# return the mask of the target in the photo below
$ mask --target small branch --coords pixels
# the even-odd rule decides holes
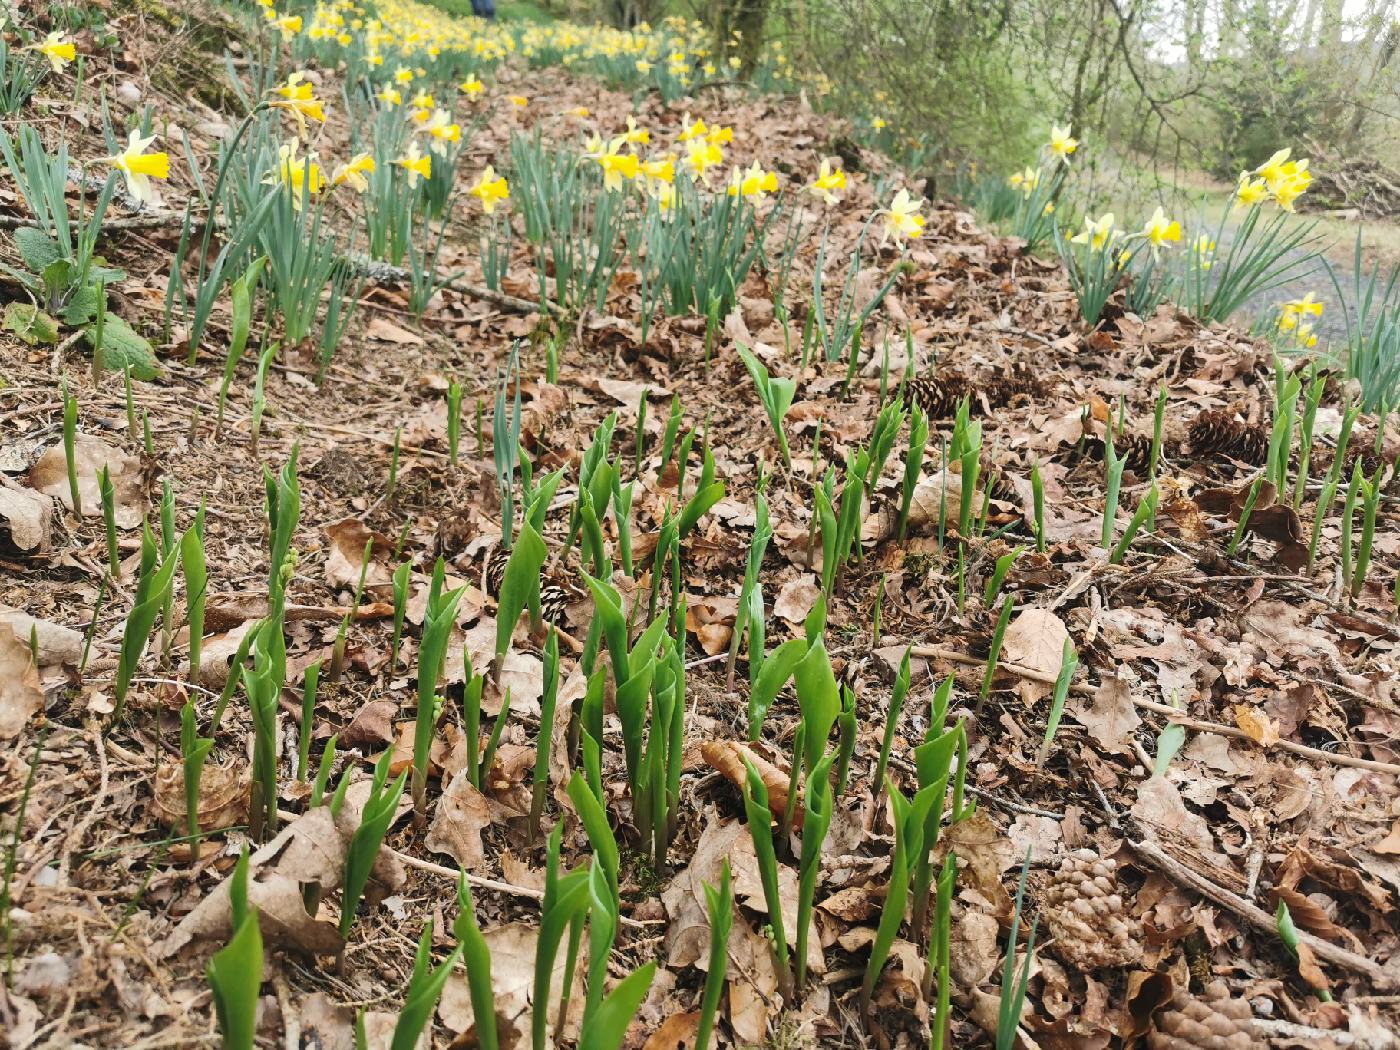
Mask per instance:
[[[1263,932],[1276,934],[1276,924],[1274,916],[1192,870],[1175,858],[1169,856],[1151,841],[1136,842],[1129,838],[1125,841],[1136,855],[1170,879],[1227,909]],[[1400,975],[1374,961],[1300,930],[1299,935],[1302,942],[1308,945],[1318,958],[1365,977],[1378,989],[1385,991],[1400,989]]]

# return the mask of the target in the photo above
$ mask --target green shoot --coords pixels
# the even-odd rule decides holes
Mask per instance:
[[[384,498],[392,507],[395,492],[396,492],[401,451],[402,424],[398,424],[395,430],[388,477]]]
[[[121,720],[132,679],[151,634],[157,615],[164,606],[167,593],[172,587],[174,574],[179,564],[178,557],[167,557],[158,569],[156,543],[148,523],[143,523],[141,558],[132,607],[125,624],[114,688],[114,706],[110,723],[114,725]]]
[[[1154,481],[1148,492],[1140,502],[1123,534],[1113,549],[1110,556],[1110,564],[1120,563],[1137,534],[1147,522],[1154,519],[1159,497],[1157,486]]]
[[[885,779],[890,754],[905,700],[909,691],[911,679],[910,661],[911,655],[911,647],[906,647],[895,680],[887,713],[885,727],[873,782],[876,786],[875,805],[877,809],[885,787]]]
[[[108,465],[104,462],[99,477],[99,487],[108,557],[108,567],[112,581],[118,579],[121,571],[115,520],[115,504],[114,489],[110,476]]]
[[[260,255],[230,287],[232,312],[230,327],[230,343],[225,362],[218,398],[215,428],[215,441],[221,438],[227,395],[246,346],[250,331],[252,315],[252,296],[258,284],[262,269],[268,259]]]
[[[587,910],[589,903],[589,876],[587,870],[581,868],[561,876],[559,859],[563,828],[562,822],[555,826],[546,846],[546,874],[535,960],[532,1002],[536,1004],[532,1014],[531,1041],[532,1050],[545,1050],[546,1044],[551,980],[555,969],[555,962],[563,935]],[[567,1000],[577,946],[571,943],[571,953],[567,960],[563,994]],[[560,1010],[560,1020],[562,1025],[565,1009]]]
[[[211,988],[223,1050],[253,1050],[255,1043],[258,999],[263,973],[263,945],[257,912],[247,905],[248,854],[245,849],[236,865],[229,889],[232,935],[227,945],[212,957],[206,969],[206,976]]]
[[[1300,952],[1301,936],[1293,920],[1286,901],[1280,897],[1275,915],[1276,930],[1285,947],[1295,960],[1300,961]],[[1326,987],[1312,989],[1321,1002],[1332,1002],[1332,996]]]
[[[465,587],[444,593],[439,590],[430,594],[423,622],[417,678],[418,699],[414,733],[412,791],[415,819],[421,828],[426,822],[426,790],[429,753],[443,701],[436,691],[445,663],[447,646],[456,617],[457,606]],[[435,582],[441,578],[442,563],[440,558],[434,574]]]
[[[65,378],[61,388],[63,407],[63,423],[62,436],[71,506],[75,517],[81,517],[82,511],[77,475],[75,452],[77,413],[77,399],[70,394]]]
[[[1028,988],[1039,917],[1032,924],[1023,964],[1018,975],[1015,963],[1016,947],[1019,936],[1024,895],[1030,864],[1029,848],[1020,874],[1008,939],[1008,945],[1002,975],[1001,990],[995,1046],[996,1050],[1012,1050],[1018,1043],[1017,1034]]]
[[[957,877],[956,854],[950,849],[937,882],[933,945],[929,974],[937,979],[938,990],[931,1025],[932,1036],[929,1050],[943,1050],[951,1020],[951,907],[953,892]]]
[[[1027,548],[1023,546],[1019,546],[1007,554],[1003,555],[996,560],[993,572],[989,578],[984,591],[983,597],[984,605],[988,608],[994,607],[1002,586],[1009,571],[1017,559]]]
[[[384,837],[396,813],[398,802],[403,792],[408,774],[406,769],[391,786],[385,788],[393,751],[387,749],[376,765],[369,795],[363,807],[360,825],[352,835],[344,868],[339,932],[343,940],[349,937],[359,903]]]
[[[778,882],[778,869],[772,833],[773,816],[769,808],[769,795],[763,780],[751,763],[746,760],[747,778],[744,793],[744,801],[747,824],[752,838],[769,920],[767,931],[775,959],[778,984],[785,997],[791,992],[792,978]]]
[[[304,674],[301,716],[298,735],[298,754],[296,778],[300,781],[305,781],[308,770],[318,683],[322,660],[316,660],[305,669]]]
[[[761,588],[758,577],[772,532],[766,500],[761,487],[755,497],[755,527],[747,557],[744,576],[726,666],[726,691],[733,691],[734,675],[739,647],[746,632],[750,635],[750,652],[754,652],[754,639],[756,635],[758,652],[762,654],[764,629]],[[759,669],[750,658],[751,681],[757,676]]]
[[[1355,565],[1350,585],[1350,594],[1352,601],[1359,597],[1365,582],[1371,559],[1375,530],[1383,484],[1384,465],[1381,465],[1369,481],[1363,479],[1361,483],[1361,493],[1363,508],[1363,522],[1361,539],[1356,552]]]
[[[432,922],[429,918],[420,938],[403,1005],[391,1039],[390,1050],[415,1050],[419,1045],[422,1034],[431,1019],[438,1001],[463,947],[456,949],[441,963],[434,968],[431,962]],[[476,1029],[479,1036],[488,1023],[478,1012]],[[479,1043],[483,1050],[495,1050],[495,1044],[484,1041]],[[473,980],[473,993],[476,982],[469,971],[469,979]],[[494,1011],[487,1016],[494,1023]]]
[[[820,870],[822,848],[832,819],[831,766],[836,756],[835,752],[830,752],[814,766],[806,779],[805,810],[799,866],[796,939],[794,957],[794,988],[800,994],[805,982],[809,939],[817,878]]]
[[[254,726],[252,799],[250,805],[250,835],[256,841],[264,841],[276,832],[278,821],[277,798],[277,777],[280,736],[278,720],[280,695],[285,680],[274,660],[275,635],[281,634],[281,618],[268,618],[259,629],[259,638],[254,649],[254,669],[242,675]]]
[[[1033,463],[1031,474],[1031,478],[1033,497],[1034,520],[1033,525],[1037,552],[1043,553],[1046,549],[1047,545],[1046,539],[1044,489],[1043,483],[1039,469],[1038,460]]]
[[[733,918],[734,900],[729,864],[727,858],[722,863],[720,887],[717,891],[707,883],[703,884],[710,930],[710,943],[707,972],[702,996],[699,1021],[693,1050],[708,1050],[715,1025],[720,996],[723,991],[728,965],[728,941]]]
[[[740,344],[737,348],[738,353],[756,386],[763,406],[778,444],[785,467],[790,471],[792,466],[789,446],[783,426],[783,420],[793,401],[796,389],[796,380],[772,378],[766,366],[753,355],[748,348]]]
[[[974,717],[979,717],[990,694],[1000,653],[1008,625],[1015,606],[1014,600],[1009,595],[1003,603],[992,637],[985,670],[979,691],[979,697],[974,713]]]
[[[911,415],[909,444],[904,463],[904,472],[901,485],[901,499],[897,534],[899,542],[903,542],[906,537],[908,520],[914,491],[920,478],[929,436],[929,418],[918,405],[913,405]]]
[[[455,467],[458,463],[461,422],[461,415],[462,387],[455,377],[450,380],[446,394],[447,410],[447,430],[450,462]]]
[[[543,689],[541,699],[540,727],[533,778],[531,807],[529,817],[529,837],[532,841],[538,836],[546,797],[553,726],[556,715],[559,681],[559,648],[557,628],[552,626],[544,649],[543,666]]]
[[[1122,478],[1126,462],[1117,455],[1112,431],[1110,427],[1105,433],[1104,442],[1105,466],[1105,499],[1101,530],[1100,546],[1108,550],[1112,545],[1119,503]]]
[[[490,949],[480,930],[469,885],[464,872],[459,878],[458,889],[459,914],[453,928],[466,969],[473,1014],[476,1042],[480,1050],[499,1050],[499,1042],[493,986]]]
[[[1323,520],[1327,512],[1333,506],[1340,483],[1351,432],[1361,412],[1360,405],[1346,404],[1343,409],[1340,427],[1332,462],[1324,479],[1322,490],[1315,507],[1309,546],[1309,554],[1307,566],[1309,574],[1314,569]]]
[[[410,581],[412,566],[411,561],[405,561],[397,567],[392,576],[393,596],[393,627],[388,666],[388,672],[392,674],[397,667],[408,594],[408,585]]]
[[[200,666],[207,594],[207,572],[201,521],[197,519],[196,526],[185,533],[179,543],[180,559],[185,580],[186,610],[188,624],[190,673],[191,679],[197,678]]]
[[[1078,656],[1071,640],[1067,638],[1063,645],[1061,666],[1053,689],[1051,706],[1045,735],[1036,757],[1036,768],[1043,768],[1048,759],[1055,735],[1061,720],[1072,680],[1078,665]]]
[[[181,709],[181,749],[183,773],[183,784],[186,812],[186,831],[189,838],[193,858],[197,861],[199,857],[199,808],[201,777],[205,762],[214,743],[213,738],[202,738],[197,735],[196,713],[193,701],[189,699]]]
[[[1263,474],[1255,478],[1249,489],[1233,534],[1227,548],[1227,555],[1232,556],[1236,553],[1247,531],[1249,521],[1257,501],[1265,479]]]

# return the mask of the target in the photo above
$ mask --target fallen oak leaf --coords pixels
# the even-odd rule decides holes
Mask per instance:
[[[746,759],[753,764],[768,791],[770,811],[776,815],[786,811],[791,774],[769,762],[744,744],[729,740],[707,741],[701,743],[701,753],[706,763],[722,774],[741,794],[747,779]],[[806,813],[800,801],[795,810],[794,827],[801,828]]]
[[[1262,747],[1269,748],[1281,740],[1279,721],[1256,709],[1241,704],[1235,706],[1236,724],[1249,738]]]
[[[0,629],[0,741],[15,738],[43,706],[44,696],[38,672],[28,645],[21,642],[9,631]]]
[[[74,463],[83,517],[101,517],[103,513],[99,477],[105,465],[113,487],[114,523],[124,531],[141,525],[145,502],[140,477],[140,464],[135,458],[88,434],[77,433],[74,438]],[[72,511],[72,501],[67,470],[67,459],[62,443],[48,448],[33,465],[27,479],[31,488],[58,499],[63,506]]]
[[[491,823],[491,813],[487,799],[471,783],[466,773],[462,771],[454,777],[438,800],[433,820],[423,844],[431,851],[451,856],[463,871],[476,871],[485,865],[485,859],[481,837],[482,830]]]

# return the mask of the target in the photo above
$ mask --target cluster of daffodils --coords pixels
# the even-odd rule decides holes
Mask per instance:
[[[1116,227],[1116,218],[1113,212],[1106,212],[1096,219],[1086,215],[1083,230],[1069,239],[1071,243],[1087,246],[1091,252],[1100,252],[1112,247],[1120,248],[1118,260],[1120,265],[1126,265],[1132,254],[1132,242],[1138,241],[1150,247],[1154,254],[1164,247],[1182,240],[1182,229],[1179,222],[1169,219],[1159,205],[1140,230],[1130,232]],[[1210,247],[1213,252],[1213,243],[1206,239]]]
[[[1238,204],[1248,207],[1272,200],[1281,208],[1288,211],[1294,211],[1294,203],[1310,186],[1312,179],[1308,159],[1290,160],[1290,148],[1282,148],[1257,168],[1240,174],[1235,194]]]
[[[1296,346],[1303,348],[1310,349],[1316,346],[1318,338],[1308,317],[1321,317],[1323,304],[1308,293],[1302,299],[1289,301],[1281,304],[1278,325],[1279,332],[1288,335]]]
[[[1079,141],[1072,136],[1072,128],[1068,126],[1053,125],[1049,142],[1043,148],[1042,156],[1048,155],[1056,162],[1065,165],[1070,164],[1070,157],[1079,146]],[[1008,177],[1008,184],[1021,192],[1024,198],[1028,200],[1040,186],[1046,174],[1042,166],[1028,166],[1021,171],[1016,172]],[[1047,204],[1046,212],[1053,211],[1053,204]]]

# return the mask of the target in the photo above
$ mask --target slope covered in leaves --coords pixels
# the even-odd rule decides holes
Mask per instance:
[[[567,786],[585,762],[570,724],[585,698],[592,540],[570,543],[580,468],[600,426],[631,505],[624,530],[604,493],[598,535],[610,558],[634,563],[611,580],[636,629],[683,594],[684,709],[673,834],[658,863],[634,802],[614,679],[607,674],[598,781],[620,852],[620,919],[606,980],[660,964],[624,1044],[658,1050],[693,1041],[710,949],[706,893],[728,863],[735,899],[717,1038],[723,1046],[927,1046],[938,997],[928,931],[900,921],[864,1010],[860,990],[900,857],[890,791],[874,777],[887,739],[890,788],[914,796],[940,682],[959,738],[966,802],[931,847],[934,872],[953,855],[957,888],[947,906],[950,1046],[1122,1046],[1389,1045],[1399,990],[1400,852],[1394,426],[1362,415],[1338,475],[1377,477],[1369,571],[1350,586],[1366,520],[1325,514],[1310,564],[1313,510],[1332,463],[1346,390],[1328,384],[1315,415],[1316,447],[1295,490],[1256,485],[1280,388],[1266,347],[1164,307],[1138,318],[1112,299],[1098,327],[1083,325],[1064,273],[946,200],[924,202],[921,237],[880,239],[896,191],[932,192],[798,99],[720,85],[669,101],[512,56],[463,108],[464,144],[438,263],[453,280],[416,303],[401,270],[363,268],[349,287],[358,309],[321,377],[314,337],[263,354],[262,314],[216,430],[222,365],[236,321],[223,294],[190,365],[187,328],[160,323],[186,201],[200,185],[177,163],[154,208],[118,196],[102,233],[112,314],[155,344],[158,374],[125,392],[119,372],[95,374],[81,326],[50,340],[9,308],[0,367],[0,801],[11,978],[0,993],[0,1026],[12,1046],[147,1046],[210,1042],[215,1022],[204,967],[231,934],[226,882],[249,835],[255,720],[242,686],[224,712],[202,777],[197,847],[186,838],[180,711],[208,732],[240,644],[269,611],[268,477],[296,458],[301,494],[285,585],[286,680],[274,738],[283,830],[251,851],[249,885],[267,951],[257,1024],[263,1045],[350,1047],[359,1008],[372,1046],[388,1046],[426,922],[437,961],[453,950],[457,871],[469,875],[491,966],[501,1046],[529,1046],[547,831],[559,825],[566,869],[594,854]],[[684,157],[695,119],[732,130],[724,164],[775,172],[782,191],[751,203],[767,242],[721,312],[658,312],[642,251],[622,258],[593,302],[559,309],[561,263],[528,240],[516,150],[531,134],[583,158],[588,137],[620,134],[647,129],[645,158]],[[753,628],[725,673],[762,497],[772,535],[758,570],[768,660],[825,604],[825,651],[855,710],[830,737],[847,739],[850,765],[814,861],[805,987],[790,988],[775,957],[766,891],[741,789],[749,759],[781,814],[803,711],[785,678],[765,715],[751,711]],[[47,78],[20,117],[83,160],[108,155],[94,85],[104,85],[117,124],[148,105],[189,136],[206,187],[238,109],[211,54],[199,97],[159,89],[189,38],[114,12],[122,49],[93,62],[81,97],[69,72]],[[505,405],[519,395],[519,446],[536,479],[564,470],[540,531],[561,652],[554,723],[542,725],[546,637],[522,616],[498,670],[481,684],[482,742],[507,709],[491,765],[474,785],[463,692],[496,652],[502,506],[493,403],[514,352]],[[346,856],[380,756],[395,776],[413,763],[422,647],[436,559],[457,598],[440,682],[446,709],[431,733],[423,821],[403,796],[347,941],[339,915]],[[113,719],[124,627],[136,602],[143,516],[157,531],[167,484],[175,533],[202,512],[208,583],[200,661],[191,669],[185,576]],[[931,418],[901,530],[907,413],[855,515],[855,549],[823,600],[822,477],[846,471],[896,405],[918,403]],[[999,989],[1021,863],[1029,855],[1019,953],[1037,927],[1024,1015],[997,1043]],[[314,129],[328,179],[366,140],[337,104],[350,72],[325,64],[307,73],[328,118]],[[471,1046],[480,1037],[464,971],[457,965],[431,1018],[431,1046]],[[684,536],[675,575],[651,571],[664,525],[696,494],[707,456],[724,491]],[[784,941],[795,951],[806,794],[776,855]],[[795,386],[783,456],[740,349]],[[1164,390],[1154,523],[1115,552],[1149,489],[1158,391]],[[310,779],[331,737],[333,785],[347,772],[346,808],[312,806]],[[511,198],[491,217],[470,193],[488,164],[509,178]],[[63,445],[63,381],[77,403],[75,514]],[[305,674],[319,666],[307,770],[297,773]],[[947,453],[960,405],[982,438],[973,460]],[[574,1046],[585,1009],[586,939],[562,1041]],[[109,571],[99,480],[110,473],[119,572]],[[529,830],[537,755],[548,741],[543,832]],[[885,290],[855,341],[819,337]],[[1078,654],[1057,731],[1044,747],[1065,652]],[[808,191],[824,160],[847,172],[838,202]],[[10,229],[30,223],[23,200],[0,181],[0,218]],[[394,572],[406,561],[406,627],[394,653]],[[1304,935],[1294,956],[1275,932],[1280,902]],[[1107,458],[1124,462],[1106,542]],[[326,212],[342,233],[363,220],[352,197]],[[448,391],[462,391],[457,462],[451,460]],[[909,653],[909,691],[887,732],[897,672]],[[1204,1043],[1190,1024],[1210,1017],[1234,1042]],[[210,10],[199,24],[222,41],[239,25]],[[1000,615],[1008,609],[995,673],[983,674]],[[497,291],[482,266],[509,259]]]

